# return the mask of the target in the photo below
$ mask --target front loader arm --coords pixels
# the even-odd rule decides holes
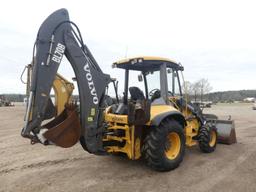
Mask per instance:
[[[40,27],[35,45],[36,53],[35,64],[33,68],[29,101],[25,121],[26,121],[25,126],[22,131],[22,136],[27,137],[32,139],[39,131],[42,123],[53,82],[62,59],[63,55],[65,55],[71,64],[77,80],[79,92],[80,106],[80,121],[82,132],[82,137],[84,137],[86,142],[86,146],[89,152],[95,153],[102,148],[102,140],[101,136],[102,132],[100,122],[100,118],[102,114],[101,107],[102,102],[105,92],[106,87],[110,81],[110,76],[103,73],[86,46],[84,45],[79,31],[79,35],[77,35],[71,25],[75,23],[70,22],[67,10],[63,9],[60,9],[49,16]],[[33,118],[29,118],[30,115]]]
[[[53,87],[55,96],[55,100],[56,114],[59,115],[63,112],[67,103],[71,103],[71,99],[72,93],[74,89],[74,85],[62,76],[61,75],[57,73],[55,77],[55,79],[53,83]]]

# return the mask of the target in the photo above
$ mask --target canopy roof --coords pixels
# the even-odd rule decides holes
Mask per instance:
[[[130,70],[147,71],[154,71],[159,70],[160,66],[166,63],[167,68],[172,68],[174,69],[183,71],[183,69],[184,69],[182,65],[172,60],[166,58],[158,57],[146,56],[142,56],[140,57],[136,57],[123,59],[118,61],[114,63],[113,64],[114,67],[126,69]]]

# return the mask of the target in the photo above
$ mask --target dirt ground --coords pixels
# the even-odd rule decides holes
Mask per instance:
[[[161,173],[150,170],[142,161],[130,161],[123,157],[109,156],[96,156],[85,152],[79,144],[69,149],[64,149],[54,146],[30,145],[29,141],[20,136],[20,132],[23,125],[24,106],[8,107],[0,107],[0,191],[27,191],[71,191],[75,192],[82,191],[134,191],[170,191],[174,192],[179,191],[212,191],[231,191],[241,191],[245,192],[249,191],[256,192],[256,110],[252,111],[251,104],[214,105],[208,112],[215,113],[221,117],[227,118],[230,114],[235,121],[238,143],[230,146],[226,145],[218,145],[216,151],[210,154],[204,154],[199,151],[198,147],[187,148],[184,160],[178,168],[171,172]]]

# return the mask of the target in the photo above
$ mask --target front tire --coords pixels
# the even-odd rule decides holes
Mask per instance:
[[[207,127],[207,125],[205,125],[200,128],[198,136],[199,147],[202,152],[206,153],[210,153],[214,151],[215,151],[217,143],[217,132],[216,128],[212,127]]]
[[[144,143],[143,150],[143,155],[146,161],[148,166],[158,171],[169,171],[177,168],[182,161],[185,153],[185,137],[183,128],[178,122],[174,120],[166,119],[157,127],[150,132],[147,136]]]

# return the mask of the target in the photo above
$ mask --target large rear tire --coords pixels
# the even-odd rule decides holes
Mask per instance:
[[[206,153],[210,153],[214,151],[215,151],[217,143],[217,132],[216,128],[212,127],[208,127],[206,124],[206,126],[202,126],[199,131],[198,137],[199,147],[202,152]]]
[[[184,131],[182,127],[178,122],[174,120],[166,119],[157,127],[152,130],[147,136],[144,143],[143,150],[143,156],[146,161],[148,166],[158,171],[169,171],[177,168],[182,161],[185,153],[185,138]]]

